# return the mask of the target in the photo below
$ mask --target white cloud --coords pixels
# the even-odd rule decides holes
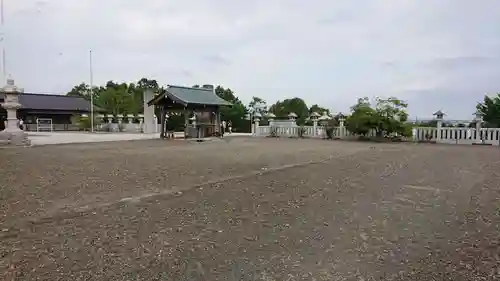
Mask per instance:
[[[89,79],[88,50],[93,49],[95,81],[102,84],[108,80],[133,81],[145,76],[155,78],[162,84],[194,84],[211,83],[231,87],[244,101],[255,95],[265,98],[269,102],[299,95],[311,104],[320,103],[335,110],[345,111],[360,96],[395,95],[409,99],[412,115],[428,115],[430,111],[442,108],[455,118],[465,118],[461,114],[467,108],[473,111],[474,103],[486,91],[500,91],[499,73],[500,34],[500,2],[493,0],[474,2],[465,0],[343,1],[256,0],[252,1],[206,0],[177,1],[88,0],[84,1],[62,0],[33,1],[29,0],[5,1],[8,70],[27,91],[65,93],[75,84]],[[459,96],[458,101],[449,100]]]

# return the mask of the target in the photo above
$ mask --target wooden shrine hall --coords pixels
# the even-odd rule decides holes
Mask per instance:
[[[206,85],[198,88],[168,85],[165,91],[156,95],[153,99],[148,102],[148,106],[154,106],[160,108],[160,122],[161,126],[160,133],[161,138],[167,138],[167,116],[176,113],[183,113],[185,118],[184,122],[185,124],[184,128],[185,138],[203,138],[213,136],[220,132],[221,123],[220,112],[221,107],[228,106],[232,106],[232,104],[217,96],[212,85]]]

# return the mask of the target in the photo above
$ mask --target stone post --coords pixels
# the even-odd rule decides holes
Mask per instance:
[[[475,115],[474,121],[476,126],[476,143],[478,144],[482,144],[484,143],[484,139],[481,136],[481,124],[483,119],[482,118],[481,114],[478,112],[477,112],[473,115]]]
[[[254,120],[254,125],[255,129],[254,127],[255,136],[259,136],[259,125],[260,119],[259,117],[255,117]]]
[[[143,129],[144,133],[156,133],[157,131],[157,120],[155,120],[155,107],[154,105],[150,106],[148,106],[148,102],[153,99],[154,95],[154,92],[150,89],[148,89],[144,91],[143,108],[144,106],[144,122]]]
[[[5,94],[5,100],[3,106],[7,113],[7,120],[6,129],[0,132],[1,136],[0,139],[6,139],[10,145],[19,146],[26,146],[30,144],[30,142],[27,137],[27,135],[24,131],[20,129],[17,117],[17,110],[22,107],[19,101],[19,94],[25,91],[21,88],[18,88],[15,84],[13,79],[7,79],[7,83],[0,91]]]
[[[483,139],[481,136],[481,121],[477,120],[479,121],[476,121],[476,139],[477,143],[482,143],[482,139]]]
[[[437,120],[437,135],[436,139],[437,141],[441,140],[442,123],[442,120]]]
[[[310,119],[312,119],[313,123],[313,137],[317,136],[318,135],[317,130],[318,123],[318,119],[320,116],[320,114],[316,112],[313,112],[312,114],[311,112]]]
[[[102,129],[102,124],[104,120],[105,116],[105,115],[102,114],[98,114],[96,118],[98,120],[97,129],[100,130]]]
[[[153,116],[153,122],[152,120],[153,124],[152,124],[153,126],[153,133],[158,133],[158,119],[156,115]]]
[[[137,117],[139,121],[139,132],[143,133],[145,132],[144,130],[144,126],[143,122],[144,116],[143,114],[139,114]]]
[[[345,119],[342,117],[340,117],[339,120],[339,127],[341,127],[341,128],[345,127]]]
[[[349,135],[346,128],[345,127],[345,118],[342,114],[339,118],[339,131],[340,137],[345,137],[349,136]]]
[[[254,135],[257,136],[259,135],[259,124],[261,117],[262,119],[262,114],[258,112],[255,112],[253,118],[254,124],[253,124],[255,128],[254,129]]]

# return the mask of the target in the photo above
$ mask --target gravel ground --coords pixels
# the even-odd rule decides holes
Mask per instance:
[[[356,280],[497,280],[500,276],[499,226],[500,152],[497,148],[452,145],[375,144],[337,141],[235,138],[227,142],[192,143],[158,140],[40,147],[27,149],[0,150],[0,280]]]

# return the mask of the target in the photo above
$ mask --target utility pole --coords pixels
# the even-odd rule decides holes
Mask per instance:
[[[2,83],[6,82],[7,75],[6,70],[6,61],[5,42],[5,38],[4,17],[4,1],[2,0],[0,2],[0,29],[1,29],[0,33],[1,53],[2,51],[1,57],[2,55],[1,71]]]
[[[90,82],[90,116],[91,132],[94,132],[94,111],[93,92],[93,75],[92,56],[92,50],[90,50],[89,53],[89,62]]]

